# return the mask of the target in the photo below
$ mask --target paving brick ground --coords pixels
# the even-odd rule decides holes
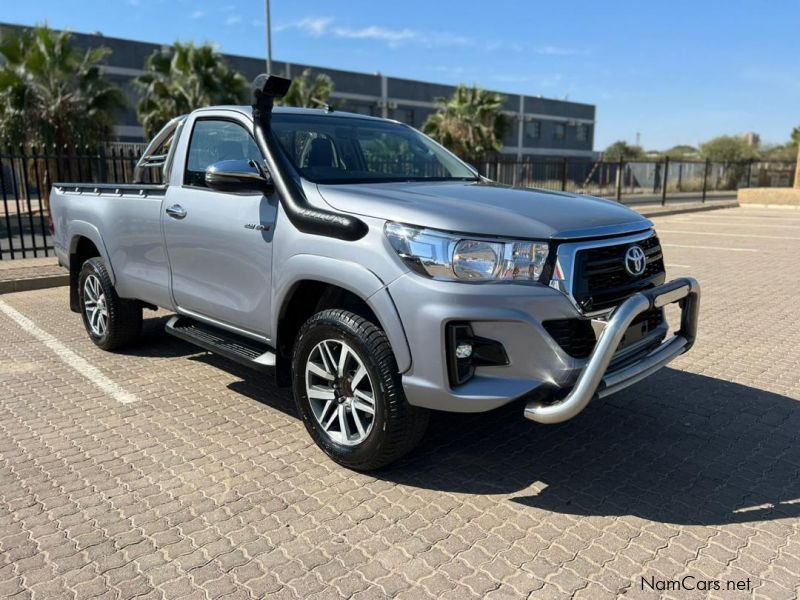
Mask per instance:
[[[4,260],[0,261],[0,282],[4,282],[14,280],[65,274],[67,270],[59,267],[57,258],[52,256],[50,257],[30,258],[11,260]]]
[[[517,405],[487,415],[436,415],[422,447],[396,467],[376,475],[355,474],[330,463],[310,441],[287,396],[266,378],[163,335],[164,317],[150,318],[144,342],[123,354],[102,353],[87,340],[79,316],[68,312],[66,288],[5,295],[1,298],[138,400],[120,405],[60,360],[54,352],[0,312],[0,598],[386,598],[565,598],[659,597],[660,592],[642,591],[641,577],[664,581],[691,575],[694,580],[750,581],[751,591],[737,592],[739,597],[797,598],[800,583],[800,325],[796,316],[800,289],[800,211],[739,209],[657,218],[671,275],[695,274],[703,284],[701,336],[694,350],[651,378],[590,408],[573,422],[545,427],[524,420]],[[702,598],[706,591],[672,591],[662,597]],[[710,597],[732,598],[724,588]]]

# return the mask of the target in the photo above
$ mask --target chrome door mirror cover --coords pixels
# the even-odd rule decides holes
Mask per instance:
[[[205,182],[208,187],[216,191],[229,193],[248,194],[268,194],[272,192],[273,188],[272,180],[262,166],[253,160],[223,160],[210,165],[205,172]]]

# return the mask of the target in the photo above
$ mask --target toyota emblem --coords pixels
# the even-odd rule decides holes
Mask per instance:
[[[646,257],[642,248],[636,244],[627,249],[624,259],[624,265],[627,272],[633,276],[639,276],[644,272],[646,265]]]

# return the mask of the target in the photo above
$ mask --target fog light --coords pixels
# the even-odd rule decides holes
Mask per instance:
[[[449,378],[451,386],[461,385],[467,381],[474,375],[476,366],[495,366],[508,365],[509,361],[502,344],[493,340],[475,336],[469,323],[461,322],[451,322],[446,325],[446,352]]]
[[[457,359],[464,359],[469,358],[472,354],[473,349],[471,344],[467,343],[462,343],[457,346],[455,351]]]

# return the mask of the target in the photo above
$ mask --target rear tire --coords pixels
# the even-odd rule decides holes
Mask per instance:
[[[295,402],[308,431],[315,443],[336,462],[351,469],[365,471],[381,468],[397,460],[415,447],[424,435],[429,420],[429,410],[409,405],[404,395],[396,362],[386,334],[371,322],[349,311],[338,309],[331,309],[315,314],[300,329],[292,352],[292,377]]]
[[[137,301],[120,299],[111,281],[108,271],[102,258],[97,257],[87,260],[83,265],[79,276],[78,291],[81,312],[86,330],[95,345],[105,350],[114,350],[130,344],[139,338],[142,328],[142,307]]]

